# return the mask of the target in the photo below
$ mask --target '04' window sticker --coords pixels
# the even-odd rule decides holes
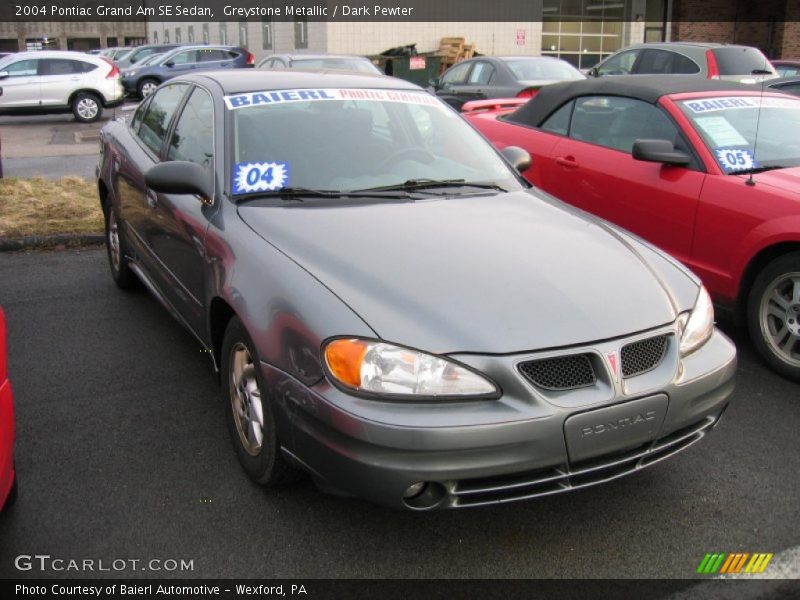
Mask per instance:
[[[276,191],[287,187],[289,180],[289,165],[285,162],[248,162],[244,163],[237,163],[234,168],[233,187],[233,194],[237,195],[256,192]]]

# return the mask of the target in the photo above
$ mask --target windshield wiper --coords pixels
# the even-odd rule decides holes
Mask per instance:
[[[291,200],[302,201],[302,197],[312,197],[339,198],[347,193],[337,190],[322,190],[299,187],[287,187],[276,190],[251,192],[244,194],[237,195],[233,198],[237,201],[254,199],[273,198],[277,198],[283,200]]]
[[[769,166],[760,166],[754,167],[747,169],[743,169],[734,171],[730,174],[736,175],[747,174],[755,174],[778,169],[789,168],[781,165],[771,165]]]
[[[423,190],[433,188],[438,188],[469,187],[507,192],[508,190],[494,183],[476,182],[468,182],[463,179],[447,179],[441,180],[422,178],[424,179],[411,179],[402,183],[362,189],[352,191],[355,193],[363,193],[393,191],[401,191],[405,192]]]

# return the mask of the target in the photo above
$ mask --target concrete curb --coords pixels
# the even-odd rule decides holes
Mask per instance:
[[[15,251],[34,249],[50,248],[58,246],[64,246],[73,247],[91,245],[95,245],[104,243],[105,237],[103,233],[93,233],[89,234],[58,234],[42,236],[31,236],[8,238],[0,238],[0,252]]]

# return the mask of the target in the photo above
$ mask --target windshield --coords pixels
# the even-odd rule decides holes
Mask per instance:
[[[585,78],[581,72],[571,65],[564,61],[560,60],[535,58],[531,59],[506,59],[505,61],[517,81],[536,80],[576,80]]]
[[[306,70],[310,71],[324,69],[350,70],[365,73],[374,74],[379,72],[369,61],[353,58],[322,58],[318,59],[296,59],[292,61],[292,68],[300,70]]]
[[[720,96],[716,97],[682,101],[678,104],[712,152],[721,168],[728,173],[733,173],[759,169],[800,166],[800,99],[772,96]]]
[[[337,192],[362,190],[427,180],[426,193],[434,193],[428,180],[490,184],[509,190],[523,188],[516,176],[489,144],[448,106],[424,91],[356,89],[305,89],[256,92],[225,97],[225,101],[232,115],[234,135],[234,195],[296,187]]]

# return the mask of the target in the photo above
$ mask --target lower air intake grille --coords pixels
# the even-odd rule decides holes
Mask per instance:
[[[667,347],[667,336],[663,335],[646,339],[629,344],[623,347],[621,351],[621,364],[622,374],[624,378],[633,377],[655,369],[661,362],[665,355]]]
[[[584,354],[573,355],[530,361],[520,364],[519,369],[524,376],[535,385],[541,388],[549,390],[567,390],[590,386],[594,384],[596,380],[594,369],[588,355]]]

